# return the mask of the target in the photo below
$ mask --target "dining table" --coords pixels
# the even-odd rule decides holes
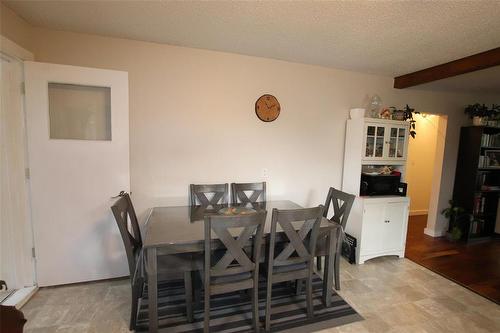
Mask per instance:
[[[145,237],[143,241],[143,246],[148,285],[148,303],[149,332],[154,333],[158,331],[158,289],[157,266],[157,255],[172,255],[184,253],[202,253],[204,249],[204,217],[208,215],[223,214],[228,205],[225,205],[192,206],[154,207],[150,209],[145,226]],[[334,259],[337,249],[337,243],[338,235],[341,231],[341,226],[323,217],[320,227],[320,233],[327,233],[327,254],[325,258],[325,264],[323,278],[323,303],[327,308],[331,305],[332,292],[334,276]],[[289,200],[274,200],[264,202],[245,204],[255,211],[267,211],[264,233],[264,244],[269,237],[271,227],[272,209],[299,209],[303,207]],[[216,237],[212,237],[212,246],[215,249],[223,244],[216,239]],[[278,226],[277,233],[283,232]],[[230,206],[242,206],[239,204],[231,204]]]

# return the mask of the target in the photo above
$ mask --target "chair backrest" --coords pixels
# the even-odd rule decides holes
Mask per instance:
[[[142,240],[139,226],[136,214],[130,197],[128,193],[122,191],[119,195],[119,198],[111,208],[116,221],[125,247],[129,268],[131,278],[133,278],[136,270],[137,264],[142,246]]]
[[[191,206],[200,205],[206,206],[220,204],[227,204],[228,200],[229,188],[227,183],[225,184],[218,184],[202,185],[190,184],[190,202]],[[211,193],[214,195],[209,199],[206,195]]]
[[[233,204],[240,203],[247,204],[245,203],[266,202],[266,182],[260,182],[258,183],[231,183],[231,200]],[[250,192],[248,197],[246,192]]]
[[[316,248],[316,244],[323,213],[323,205],[317,207],[301,209],[283,210],[273,209],[271,225],[269,256],[269,267],[290,265],[309,262],[314,258]],[[279,244],[285,244],[275,257],[276,232],[278,224],[281,227],[288,240]]]
[[[260,212],[244,215],[225,216],[219,215],[205,216],[205,272],[209,272],[208,277],[224,276],[256,271],[258,275],[258,266],[262,244],[264,227],[267,213],[265,210]],[[212,261],[212,231],[224,246],[223,252],[217,251],[219,255]],[[250,254],[244,249],[251,245],[252,250]]]
[[[323,216],[328,219],[335,222],[340,224],[344,230],[346,226],[349,214],[355,199],[355,195],[350,194],[336,189],[332,187],[330,187],[326,200],[325,205]],[[333,214],[329,219],[328,214],[330,205],[334,206],[333,207]]]

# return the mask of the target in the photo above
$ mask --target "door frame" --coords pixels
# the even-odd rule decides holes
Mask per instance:
[[[2,35],[0,35],[0,55],[4,55],[19,62],[22,67],[23,73],[23,84],[24,82],[24,61],[34,61],[34,54]],[[37,290],[36,260],[32,259],[32,271],[33,285],[18,290],[7,299],[4,303],[4,305],[11,305],[20,308],[32,297]],[[29,230],[25,230],[27,239],[31,240],[29,246],[35,251],[33,227],[33,221],[31,217],[31,191],[29,179],[27,176],[25,180],[26,190],[25,206],[26,208],[26,224]],[[24,90],[21,91],[22,99],[22,114],[24,125],[23,130],[24,142],[25,168],[29,171],[29,164],[27,140],[25,99]],[[19,89],[23,89],[21,86]]]

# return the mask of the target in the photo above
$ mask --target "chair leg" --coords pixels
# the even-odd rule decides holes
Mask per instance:
[[[312,278],[311,273],[310,275],[306,280],[306,295],[307,311],[308,317],[311,318],[313,317],[313,308],[312,289]]]
[[[339,275],[340,257],[339,251],[337,251],[336,255],[335,253],[334,263],[334,267],[335,273],[334,271],[335,284],[335,288],[336,290],[340,290],[340,279]]]
[[[253,287],[251,291],[252,304],[253,316],[253,321],[254,331],[255,333],[259,333],[260,331],[260,324],[259,309],[258,288],[259,287]]]
[[[210,331],[210,294],[209,287],[206,286],[205,290],[204,301],[204,333],[209,333]]]
[[[192,285],[192,279],[191,272],[184,272],[185,297],[186,299],[186,313],[187,321],[190,323],[194,322],[193,321],[193,304],[192,300],[193,296]]]
[[[265,330],[266,332],[270,332],[271,311],[272,287],[272,281],[270,276],[268,276],[267,286],[266,293],[266,298],[265,319]]]
[[[141,285],[137,286],[138,285],[134,285],[133,287],[132,285],[132,295],[131,310],[130,321],[130,325],[129,329],[131,330],[135,330],[136,326],[138,307],[138,302],[140,297],[140,293]]]
[[[321,271],[322,267],[322,258],[321,256],[317,256],[316,258],[317,270],[320,271]]]
[[[295,290],[296,296],[299,296],[301,294],[302,288],[302,281],[303,280],[299,279],[295,281],[296,283],[296,292]]]

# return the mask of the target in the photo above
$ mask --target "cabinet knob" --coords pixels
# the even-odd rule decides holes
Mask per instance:
[[[390,220],[385,220],[385,223],[390,223]]]

